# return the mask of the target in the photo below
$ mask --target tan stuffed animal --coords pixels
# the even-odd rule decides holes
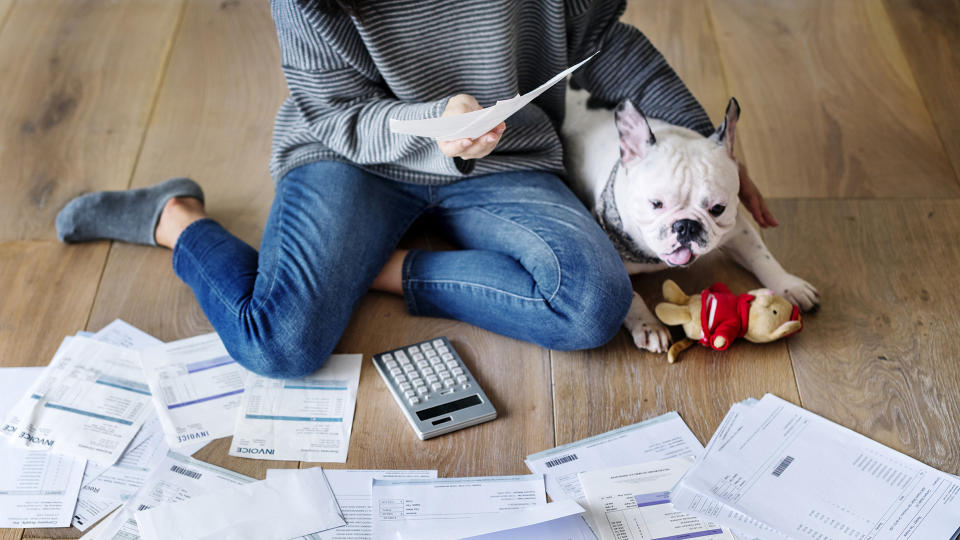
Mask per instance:
[[[682,325],[687,338],[672,345],[668,352],[668,362],[673,363],[680,352],[686,350],[696,341],[715,350],[725,350],[737,338],[742,337],[754,343],[767,343],[800,332],[802,325],[798,307],[767,289],[754,290],[747,294],[735,295],[722,283],[717,283],[697,295],[687,296],[674,281],[666,280],[663,284],[663,295],[667,302],[658,304],[655,309],[657,317],[668,326]]]

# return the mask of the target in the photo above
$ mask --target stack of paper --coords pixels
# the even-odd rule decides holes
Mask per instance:
[[[673,491],[671,499],[677,509],[731,526],[741,538],[792,539],[823,538],[884,540],[905,539],[950,539],[960,528],[960,480],[935,469],[768,393],[761,399],[735,404],[716,432],[703,455]]]

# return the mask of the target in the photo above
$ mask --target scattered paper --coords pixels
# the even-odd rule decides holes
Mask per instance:
[[[437,470],[324,470],[346,522],[345,526],[321,533],[315,533],[302,537],[303,540],[374,540],[372,527],[373,513],[371,498],[371,487],[373,478],[386,479],[431,479],[437,477]],[[279,476],[297,474],[297,469],[269,469],[266,476],[268,480]]]
[[[587,500],[587,510],[601,540],[634,540],[695,538],[705,540],[734,540],[732,536],[715,523],[684,514],[674,509],[669,500],[670,491],[694,462],[694,457],[684,457],[579,473],[579,477]]]
[[[747,536],[762,538],[868,538],[872,540],[951,538],[960,527],[960,483],[957,479],[768,393],[764,398],[735,406],[702,456],[673,491],[671,498],[677,509],[717,521]],[[737,513],[745,517],[738,519],[730,514]]]
[[[547,492],[554,501],[573,499],[582,505],[587,503],[577,474],[586,471],[655,460],[701,454],[703,447],[676,412],[671,412],[654,418],[528,456],[525,461],[531,472],[545,474]]]
[[[572,500],[530,507],[519,510],[507,511],[491,517],[481,529],[493,531],[464,538],[466,540],[597,540],[595,536],[580,516],[585,510]]]
[[[229,455],[248,458],[314,462],[345,462],[347,458],[362,360],[362,354],[346,355],[332,355],[321,369],[307,377],[296,379],[271,379],[251,373],[246,378],[241,411],[237,416],[233,439]]]
[[[116,319],[96,333],[91,336],[94,339],[126,348],[138,350],[158,345],[162,345],[162,341],[150,335],[120,319]]]
[[[141,355],[143,368],[168,445],[175,450],[196,442],[206,442],[232,434],[236,416],[241,401],[246,370],[230,357],[216,333],[212,333],[144,349]]]
[[[255,479],[170,451],[136,493],[126,502],[122,508],[106,521],[102,529],[98,526],[97,540],[137,540],[141,538],[135,514],[136,512],[163,505],[187,500],[222,489],[250,483]]]
[[[377,539],[428,539],[461,538],[502,530],[490,527],[502,522],[501,513],[546,504],[543,475],[538,475],[436,479],[432,480],[386,480],[374,479],[372,483],[372,497],[374,509],[373,536]]]
[[[41,450],[28,450],[8,445],[6,440],[0,440],[0,528],[19,528],[64,527],[69,525],[74,503],[79,491],[86,461]],[[42,375],[44,368],[25,367],[21,368],[0,368],[0,417],[5,416],[19,398]]]
[[[594,57],[597,52],[584,60],[558,74],[531,92],[505,100],[498,101],[495,105],[480,110],[454,116],[417,120],[406,120],[390,119],[390,128],[392,132],[433,138],[442,141],[447,141],[465,138],[475,139],[490,131],[553,86]]]
[[[178,502],[135,512],[143,540],[194,540],[220,538],[259,540],[285,540],[344,526],[345,522],[322,469],[316,467],[308,469],[295,469],[294,473],[275,476],[263,481],[234,486],[191,498],[189,502]]]
[[[143,377],[137,352],[81,336],[66,338],[42,374],[8,415],[3,427],[13,438],[11,442],[25,448],[43,449],[90,460],[108,466],[116,462],[134,437],[152,410],[149,391]]]

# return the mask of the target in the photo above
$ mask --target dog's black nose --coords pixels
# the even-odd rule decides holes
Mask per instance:
[[[682,244],[687,244],[697,239],[703,230],[701,223],[697,221],[689,219],[683,219],[675,222],[672,227],[673,231],[677,234],[678,241]]]

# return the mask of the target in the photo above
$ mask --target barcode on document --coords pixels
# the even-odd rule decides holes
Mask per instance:
[[[137,511],[141,511],[152,508],[151,507],[151,506],[143,504],[140,504],[138,507]]]
[[[545,465],[548,469],[559,465],[577,460],[578,458],[576,454],[570,454],[545,462]]]
[[[202,475],[198,472],[193,471],[174,465],[171,467],[171,471],[175,472],[182,475],[195,479],[200,479]]]
[[[786,456],[781,462],[775,469],[772,474],[776,477],[780,477],[781,475],[794,460],[793,456]]]

